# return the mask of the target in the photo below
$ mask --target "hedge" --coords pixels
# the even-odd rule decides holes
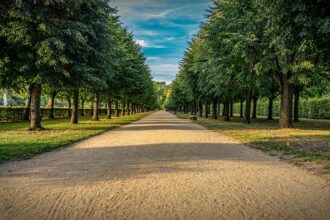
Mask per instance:
[[[24,121],[24,113],[26,109],[27,108],[19,107],[0,107],[0,122],[17,122]],[[68,113],[70,109],[64,108],[54,108],[54,117],[58,119],[59,118],[64,118],[69,117]],[[51,111],[49,108],[41,108],[41,112],[43,120],[44,119],[48,119]],[[84,109],[85,115],[92,115],[93,113],[93,109]],[[100,114],[106,114],[107,110],[105,109],[101,109],[99,110]],[[112,114],[115,114],[115,110],[112,110]],[[82,111],[82,109],[79,110]]]
[[[299,102],[299,118],[316,119],[330,119],[330,97],[321,97],[323,98],[301,99]],[[263,116],[267,116],[268,114],[268,99],[264,98],[259,100],[258,99],[257,110],[257,115]],[[275,100],[273,103],[273,117],[279,117],[280,109],[280,100]],[[240,105],[239,103],[235,103],[234,108],[234,110],[233,108],[235,114],[239,114],[240,109]],[[252,107],[251,105],[251,109],[252,111]]]

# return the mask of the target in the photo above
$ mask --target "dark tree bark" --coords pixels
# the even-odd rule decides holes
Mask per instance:
[[[71,102],[71,97],[68,97],[68,116],[71,117],[72,108],[71,110],[72,107]]]
[[[243,101],[241,98],[240,103],[240,118],[241,118],[245,117],[243,115]]]
[[[295,86],[294,89],[294,122],[299,122],[299,101],[300,97],[301,87],[297,86]]]
[[[26,122],[27,121],[30,119],[31,106],[32,96],[32,91],[33,87],[31,85],[28,90],[29,96],[27,101],[26,102],[24,114],[23,118]]]
[[[199,117],[202,117],[203,115],[203,106],[202,101],[199,101],[199,105],[198,109],[199,113]]]
[[[94,99],[93,110],[93,120],[94,120],[98,121],[99,119],[99,93],[97,90],[94,95]]]
[[[31,115],[30,126],[29,130],[42,130],[43,128],[41,124],[42,119],[40,105],[42,89],[42,86],[39,84],[34,84],[32,90],[32,98]]]
[[[230,103],[227,101],[225,101],[224,104],[224,120],[226,121],[230,121]]]
[[[252,93],[250,89],[247,92],[246,97],[245,115],[244,113],[245,120],[244,118],[244,123],[249,124],[251,124],[251,103]]]
[[[280,120],[280,127],[285,128],[293,127],[292,116],[292,97],[293,99],[292,90],[292,86],[289,82],[289,80],[283,80],[281,84],[281,101]]]
[[[274,97],[269,97],[268,111],[268,115],[267,120],[273,120],[273,103]]]
[[[119,102],[117,99],[115,103],[116,113],[116,117],[120,117],[119,106]]]
[[[130,115],[131,113],[130,104],[129,100],[127,100],[127,115]]]
[[[205,104],[205,108],[204,115],[205,118],[208,118],[208,112],[209,114],[208,107],[208,103],[206,100]]]
[[[253,106],[252,119],[256,119],[257,117],[257,104],[258,98],[257,97],[253,97]]]
[[[110,98],[108,98],[107,101],[107,119],[111,119],[112,115],[112,103]]]
[[[90,110],[90,114],[92,117],[94,113],[93,108],[94,110],[94,99],[92,103],[91,102],[91,107],[89,107],[93,110],[91,112]]]
[[[217,101],[215,98],[212,103],[212,117],[213,119],[217,119]]]
[[[124,100],[122,100],[122,116],[125,116],[126,112],[126,101]]]
[[[234,103],[232,102],[230,102],[230,117],[231,117],[235,116],[233,114],[233,107]]]
[[[183,111],[185,114],[188,113],[187,107],[187,103],[184,103],[183,110]]]
[[[85,101],[82,97],[81,102],[81,113],[80,111],[81,116],[85,116],[85,111],[84,107]]]
[[[75,88],[73,91],[73,106],[71,119],[71,123],[76,124],[78,124],[79,110],[79,88]]]
[[[135,104],[133,103],[131,104],[132,114],[136,114],[135,109]]]
[[[50,108],[50,113],[49,117],[50,119],[54,119],[55,118],[54,115],[54,110],[55,98],[57,93],[56,91],[52,91],[51,94],[49,106]]]
[[[197,115],[197,110],[198,106],[197,105],[197,101],[195,99],[194,104],[194,115]]]

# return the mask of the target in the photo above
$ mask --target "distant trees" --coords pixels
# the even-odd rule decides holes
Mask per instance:
[[[73,105],[71,123],[78,123],[79,111],[79,103],[84,99],[79,92],[83,90],[94,95],[94,119],[98,121],[98,109],[103,96],[111,105],[111,99],[122,100],[130,106],[134,103],[134,107],[143,109],[152,108],[154,92],[149,68],[145,65],[145,59],[138,45],[134,42],[133,37],[125,28],[121,27],[115,9],[111,8],[108,0],[96,0],[52,1],[37,0],[39,1],[6,1],[0,5],[1,18],[0,25],[0,86],[17,90],[28,88],[31,93],[31,119],[30,130],[37,130],[42,129],[40,107],[40,100],[43,89],[47,90],[51,98],[50,104],[53,108],[56,92],[65,90],[72,101]]]
[[[330,74],[330,49],[330,38],[329,13],[330,5],[325,1],[312,2],[303,0],[287,1],[282,0],[272,1],[264,0],[260,1],[252,0],[233,0],[229,1],[215,1],[213,5],[209,10],[206,22],[201,25],[200,31],[190,44],[181,63],[180,71],[172,86],[172,94],[168,106],[185,110],[184,106],[189,104],[193,109],[199,101],[200,116],[204,106],[204,115],[208,116],[211,102],[214,110],[218,110],[214,107],[221,103],[224,107],[223,115],[226,120],[230,120],[231,103],[245,101],[245,123],[251,123],[251,112],[252,102],[256,108],[258,97],[269,97],[269,111],[268,119],[272,120],[272,102],[279,93],[281,101],[280,122],[280,127],[292,127],[293,111],[293,95],[299,102],[299,96],[303,89],[317,80],[320,84],[329,84]],[[297,102],[295,106],[296,118],[298,106]]]

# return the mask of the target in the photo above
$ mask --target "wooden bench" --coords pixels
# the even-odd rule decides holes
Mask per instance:
[[[197,116],[195,115],[190,115],[189,118],[190,120],[197,121]]]

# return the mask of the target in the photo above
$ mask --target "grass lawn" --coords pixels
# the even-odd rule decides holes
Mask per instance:
[[[307,165],[307,161],[312,166],[316,165],[322,167],[322,172],[330,173],[330,121],[306,120],[294,124],[294,128],[286,129],[280,129],[277,120],[272,121],[268,121],[265,119],[255,119],[251,125],[242,124],[242,119],[236,117],[230,122],[226,122],[221,119],[216,120],[208,118],[198,118],[197,124],[198,123],[210,130],[214,130],[221,133],[232,137],[255,148],[265,151],[272,155],[276,155],[291,162],[303,165]],[[189,115],[183,114],[177,114],[178,118],[188,119]]]
[[[0,162],[11,160],[19,160],[31,158],[32,156],[58,148],[59,148],[94,135],[99,134],[110,129],[118,127],[140,119],[147,115],[149,113],[142,113],[118,118],[114,117],[111,119],[106,119],[105,116],[101,116],[100,121],[95,121],[91,120],[91,117],[80,117],[79,124],[75,125],[70,123],[70,119],[64,119],[46,120],[41,124],[48,130],[38,131],[34,131],[32,132],[27,130],[29,124],[28,122],[14,123],[6,123],[0,124]]]

